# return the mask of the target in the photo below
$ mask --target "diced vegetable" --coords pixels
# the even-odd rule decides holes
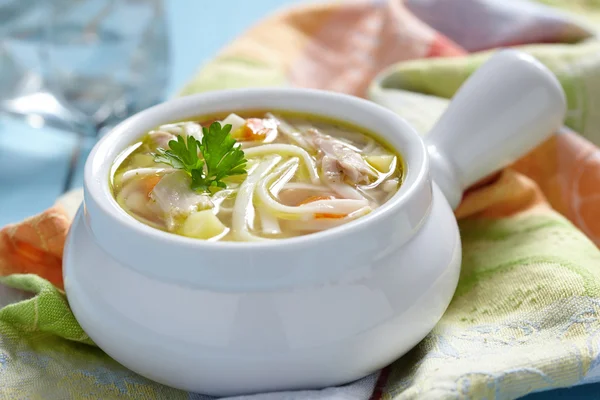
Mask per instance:
[[[269,130],[263,125],[263,120],[256,118],[249,118],[246,123],[240,130],[236,132],[237,136],[235,137],[242,141],[257,141],[264,140]]]
[[[180,233],[185,236],[194,238],[207,239],[217,236],[223,233],[226,228],[225,226],[213,212],[212,210],[205,210],[197,212],[191,213],[183,223],[180,229]]]
[[[398,189],[399,184],[399,180],[396,178],[392,178],[394,179],[389,179],[384,182],[383,181],[382,188],[384,191],[389,193],[394,192]]]
[[[253,118],[249,118],[241,128],[235,131],[232,130],[232,136],[237,140],[245,142],[248,141],[261,141],[270,142],[277,136],[277,125],[275,121],[270,119]]]
[[[391,165],[395,157],[396,156],[390,155],[376,155],[372,156],[368,156],[364,158],[369,164],[382,173],[386,173],[390,171]]]
[[[246,120],[243,118],[234,113],[232,113],[227,116],[221,123],[222,127],[223,126],[227,124],[231,124],[232,127],[230,132],[233,134],[241,128],[246,124]]]

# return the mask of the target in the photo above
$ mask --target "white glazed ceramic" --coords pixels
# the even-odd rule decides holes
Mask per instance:
[[[122,364],[147,377],[178,388],[215,395],[226,395],[286,389],[315,388],[345,383],[360,378],[392,362],[420,341],[435,325],[450,302],[458,280],[461,258],[460,238],[452,208],[458,204],[464,188],[530,150],[561,125],[565,111],[565,99],[559,84],[551,73],[531,57],[512,51],[501,51],[475,73],[462,88],[425,143],[408,124],[391,111],[364,100],[335,93],[295,89],[255,89],[212,92],[173,100],[131,117],[108,134],[94,148],[86,164],[84,206],[80,210],[69,235],[64,258],[65,287],[72,310],[85,331],[104,350]],[[372,214],[340,227],[303,237],[259,243],[205,242],[159,231],[138,222],[121,209],[111,195],[108,182],[111,165],[121,150],[144,132],[160,124],[211,113],[246,109],[283,109],[322,115],[354,123],[377,133],[402,154],[407,166],[406,181],[395,196]]]

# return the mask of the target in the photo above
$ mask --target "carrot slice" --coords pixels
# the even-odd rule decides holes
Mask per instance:
[[[315,219],[339,219],[343,218],[347,216],[347,214],[341,214],[321,213],[315,213]]]
[[[151,175],[142,180],[143,188],[147,197],[151,194],[150,193],[159,181],[160,181],[161,177],[158,175]]]
[[[314,215],[315,219],[338,219],[343,218],[347,216],[347,214],[320,213],[315,213]],[[307,198],[298,204],[299,205],[307,204],[313,202],[321,200],[331,200],[336,198],[333,196],[322,196],[316,195],[318,196],[311,196]]]
[[[269,128],[264,126],[263,120],[259,118],[250,118],[246,120],[246,124],[241,127],[235,134],[235,138],[241,141],[247,141],[264,140],[269,132]]]

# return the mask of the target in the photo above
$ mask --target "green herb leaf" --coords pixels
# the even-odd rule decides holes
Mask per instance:
[[[214,122],[209,128],[203,127],[203,140],[200,148],[206,162],[207,170],[207,178],[211,185],[215,185],[219,187],[227,187],[221,180],[226,177],[234,175],[245,174],[245,169],[247,161],[243,152],[240,148],[235,146],[236,142],[230,134],[231,128],[230,123],[221,128],[220,123]]]
[[[177,135],[177,140],[170,140],[168,150],[159,147],[154,155],[154,162],[170,165],[174,168],[183,170],[189,174],[192,179],[191,188],[199,192],[206,192],[213,188],[227,188],[227,184],[222,180],[229,176],[245,174],[247,162],[243,150],[236,146],[236,142],[230,134],[231,128],[230,124],[221,127],[220,123],[214,122],[208,127],[203,127],[203,138],[201,142],[191,136],[187,136],[187,141],[181,135]]]

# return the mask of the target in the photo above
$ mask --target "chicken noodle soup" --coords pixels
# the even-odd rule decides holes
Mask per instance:
[[[293,237],[332,228],[364,216],[387,201],[398,189],[402,181],[403,167],[400,157],[386,145],[361,129],[344,123],[313,116],[279,112],[252,112],[226,115],[162,125],[151,131],[124,151],[115,162],[111,175],[112,192],[120,206],[138,220],[155,228],[185,236],[207,240],[254,241]]]

